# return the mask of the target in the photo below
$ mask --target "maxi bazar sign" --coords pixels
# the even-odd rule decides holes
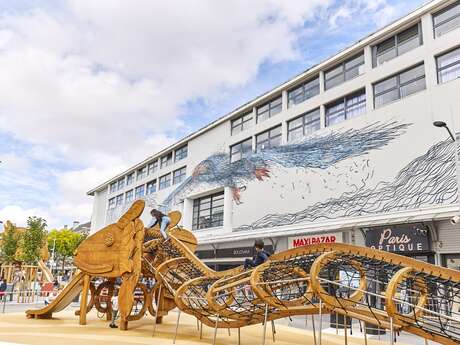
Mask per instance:
[[[329,234],[307,235],[292,237],[288,237],[288,249],[311,245],[325,243],[339,243],[343,242],[343,238],[342,233],[327,233]]]

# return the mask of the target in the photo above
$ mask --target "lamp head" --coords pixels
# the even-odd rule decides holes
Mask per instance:
[[[433,124],[434,126],[439,127],[447,127],[446,123],[442,121],[434,121]]]

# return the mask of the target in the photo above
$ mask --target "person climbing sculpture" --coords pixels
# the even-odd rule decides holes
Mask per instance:
[[[150,213],[152,217],[152,221],[150,223],[147,228],[151,228],[155,226],[157,224],[159,224],[160,228],[160,232],[164,239],[166,240],[168,237],[166,231],[167,228],[171,221],[169,217],[160,211],[156,209],[152,209]]]
[[[256,267],[267,261],[270,255],[269,253],[264,250],[264,244],[263,240],[256,240],[254,246],[255,251],[254,255],[252,259],[246,259],[244,264],[244,268],[246,269],[254,267]]]

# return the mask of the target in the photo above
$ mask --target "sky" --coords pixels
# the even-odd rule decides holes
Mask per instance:
[[[29,215],[46,218],[49,228],[59,228],[77,221],[90,221],[92,209],[92,197],[86,195],[87,191],[181,138],[289,79],[423,4],[423,0],[288,0],[230,0],[224,1],[204,0],[136,1],[114,0],[0,0],[0,161],[0,220],[11,220],[19,226],[25,225]]]

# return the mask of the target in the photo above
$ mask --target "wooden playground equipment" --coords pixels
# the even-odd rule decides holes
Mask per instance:
[[[163,240],[158,228],[146,229],[139,218],[144,209],[144,201],[138,199],[117,222],[106,227],[86,239],[77,250],[74,262],[80,270],[57,298],[45,308],[26,311],[28,318],[51,318],[53,313],[63,309],[82,292],[79,312],[80,324],[86,324],[86,313],[93,307],[111,319],[110,304],[106,296],[112,296],[116,277],[123,279],[118,295],[121,329],[127,330],[129,321],[136,321],[148,313],[155,317],[154,328],[170,310],[177,307],[179,311],[195,316],[201,323],[215,328],[214,341],[217,328],[237,328],[259,323],[264,324],[264,333],[267,322],[295,315],[338,313],[390,331],[391,337],[395,331],[405,331],[427,339],[448,345],[458,344],[460,340],[460,272],[440,267],[398,255],[362,247],[343,244],[320,244],[296,248],[272,255],[267,262],[251,270],[245,270],[241,267],[221,272],[212,271],[194,255],[197,242],[193,234],[177,225],[180,219],[180,212],[170,212],[171,223],[168,230],[169,239]],[[151,290],[141,281],[146,278],[156,280]],[[94,281],[101,278],[105,281],[96,288]]]

